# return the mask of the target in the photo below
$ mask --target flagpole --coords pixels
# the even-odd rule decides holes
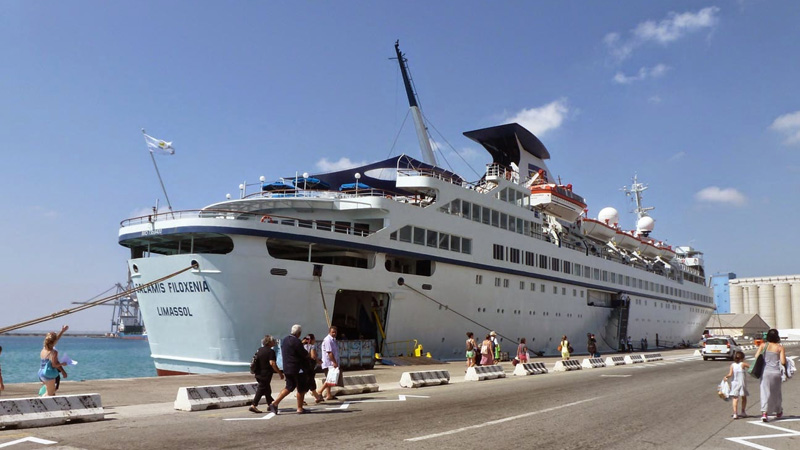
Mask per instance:
[[[155,170],[157,174],[159,181],[168,204],[169,211],[172,212],[173,210],[171,204],[158,168],[152,151],[148,146],[148,150],[150,153],[152,162],[153,162]],[[147,133],[143,127],[141,130],[144,136]],[[147,144],[146,137],[145,139]]]

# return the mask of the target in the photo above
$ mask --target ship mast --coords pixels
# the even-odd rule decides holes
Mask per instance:
[[[437,162],[430,143],[430,139],[428,135],[427,129],[424,124],[421,113],[419,108],[416,94],[413,90],[406,64],[406,60],[403,54],[399,49],[399,39],[395,44],[395,48],[403,79],[405,88],[407,94],[411,112],[415,125],[417,135],[424,162],[433,166],[437,166]]]
[[[635,201],[636,205],[634,211],[639,219],[649,216],[646,212],[654,209],[654,207],[642,207],[642,193],[649,187],[637,181],[637,175],[634,175],[630,189],[624,186],[623,191],[628,195],[632,195]]]

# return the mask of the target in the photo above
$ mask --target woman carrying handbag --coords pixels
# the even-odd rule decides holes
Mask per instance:
[[[767,334],[765,343],[761,344],[756,355],[756,362],[754,365],[753,374],[757,375],[758,366],[760,365],[759,358],[763,356],[763,374],[761,375],[760,396],[761,402],[762,422],[767,422],[769,413],[776,413],[776,419],[781,419],[783,414],[782,403],[781,380],[781,366],[786,364],[785,348],[780,344],[780,337],[777,329],[770,329]]]

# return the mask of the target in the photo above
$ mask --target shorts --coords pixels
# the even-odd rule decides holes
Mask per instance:
[[[466,353],[465,357],[469,359],[473,359],[475,356],[475,351],[473,350],[469,350],[471,351],[466,351]]]
[[[290,393],[296,389],[297,389],[298,393],[304,394],[304,393],[308,392],[308,375],[304,374],[285,374],[285,387]]]

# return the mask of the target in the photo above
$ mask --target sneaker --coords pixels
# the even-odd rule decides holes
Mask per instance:
[[[736,414],[732,414],[731,418],[735,420],[739,418],[740,417]]]
[[[767,422],[768,420],[767,414],[765,413],[763,413],[761,418],[762,422]]]
[[[783,415],[783,412],[782,411],[776,415],[776,419],[781,419]]]

